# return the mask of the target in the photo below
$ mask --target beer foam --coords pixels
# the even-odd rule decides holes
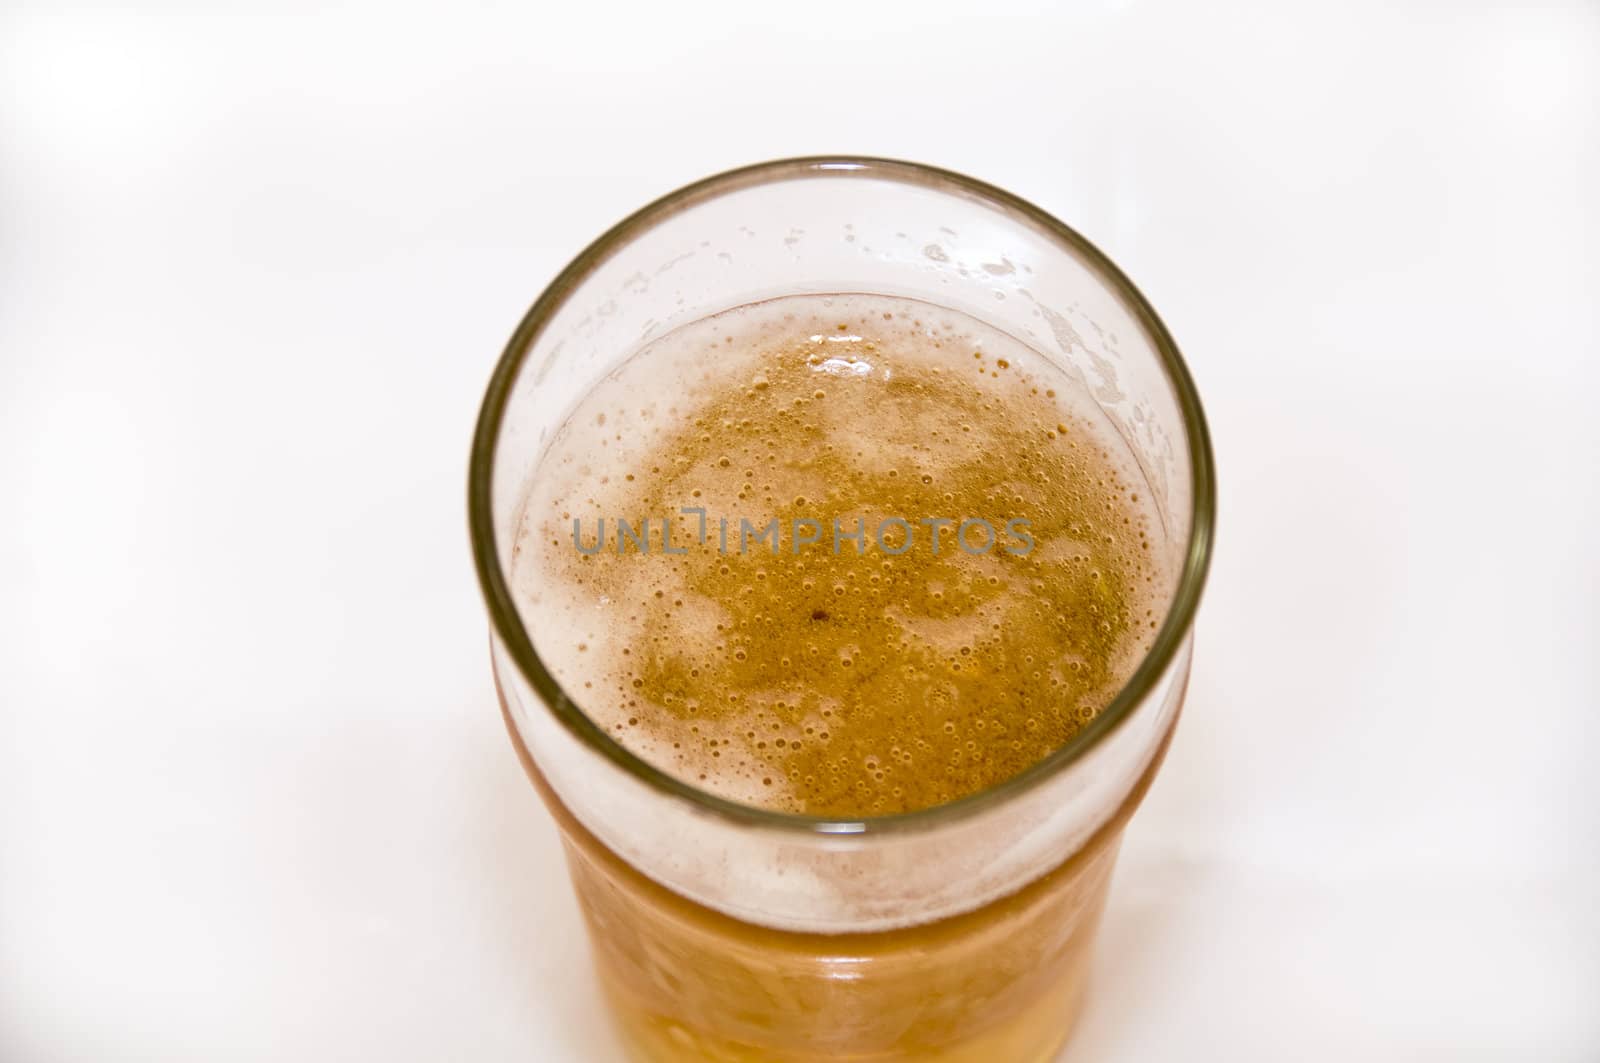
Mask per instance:
[[[552,439],[535,473],[513,550],[512,583],[538,653],[572,699],[620,743],[660,769],[724,798],[781,811],[843,817],[883,815],[935,806],[998,784],[1062,746],[1113,698],[1153,639],[1168,585],[1149,537],[1161,526],[1138,464],[1082,385],[1021,341],[956,311],[909,299],[868,294],[786,296],[697,320],[647,344],[595,386]]]

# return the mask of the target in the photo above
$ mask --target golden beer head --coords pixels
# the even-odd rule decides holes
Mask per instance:
[[[707,317],[650,342],[582,400],[544,454],[527,501],[515,550],[514,586],[531,603],[535,643],[565,689],[626,748],[698,787],[750,805],[821,816],[875,816],[932,807],[988,788],[1022,771],[1065,743],[1114,697],[1152,639],[1169,586],[1151,539],[1161,524],[1138,465],[1080,380],[1016,339],[955,311],[908,299],[861,294],[789,296]]]

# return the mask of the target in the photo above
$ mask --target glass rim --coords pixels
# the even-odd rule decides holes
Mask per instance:
[[[797,157],[753,164],[707,177],[660,197],[626,217],[589,244],[545,288],[521,320],[497,362],[480,409],[469,462],[468,517],[475,567],[493,630],[546,709],[581,742],[652,790],[739,825],[818,835],[870,835],[931,828],[1011,800],[1057,776],[1103,740],[1140,706],[1165,674],[1191,630],[1210,564],[1215,513],[1214,467],[1209,431],[1193,380],[1169,332],[1143,294],[1109,258],[1081,234],[1034,204],[985,182],[931,165],[879,157],[838,155]],[[1153,643],[1117,694],[1082,730],[1037,763],[981,791],[928,808],[885,816],[844,818],[778,812],[720,797],[657,768],[610,736],[564,691],[534,647],[503,574],[493,520],[492,489],[495,455],[510,397],[528,353],[575,290],[633,238],[685,209],[747,188],[799,179],[863,177],[891,181],[978,200],[1063,245],[1121,298],[1151,340],[1183,419],[1191,481],[1188,541],[1176,589]]]

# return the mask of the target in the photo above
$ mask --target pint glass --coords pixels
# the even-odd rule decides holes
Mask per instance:
[[[1128,279],[1083,237],[1022,199],[959,174],[892,160],[835,157],[772,162],[712,177],[653,202],[600,237],[551,282],[516,330],[492,378],[477,429],[470,468],[469,507],[475,561],[490,615],[492,662],[511,745],[558,825],[599,974],[632,1054],[645,1061],[1034,1063],[1054,1057],[1075,1019],[1122,831],[1155,774],[1173,732],[1189,671],[1193,622],[1209,559],[1214,503],[1212,459],[1203,415],[1190,377],[1167,330]],[[913,298],[959,311],[1022,340],[1083,387],[1132,454],[1160,517],[1149,538],[1170,579],[1148,648],[1117,695],[1065,744],[1032,766],[978,793],[926,809],[885,816],[804,816],[737,803],[650,764],[584,713],[585,692],[568,690],[553,676],[511,579],[516,532],[544,451],[580,399],[652,337],[731,308],[792,294],[856,292]]]

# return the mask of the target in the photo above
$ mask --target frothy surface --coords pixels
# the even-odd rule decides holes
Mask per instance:
[[[537,648],[555,676],[592,718],[645,760],[710,792],[776,810],[843,817],[881,815],[937,805],[1001,783],[1057,749],[1111,700],[1154,635],[1164,585],[1149,539],[1154,517],[1136,465],[1080,387],[1020,341],[949,309],[883,295],[794,296],[740,308],[687,325],[648,345],[589,394],[549,446],[536,475],[514,549],[513,582]],[[996,532],[987,550],[969,554],[954,540],[961,520],[982,517]],[[616,536],[616,520],[650,523],[648,553]],[[741,518],[758,531],[777,518],[780,550],[740,537]],[[796,521],[817,521],[819,542],[796,545]],[[834,552],[833,521],[849,534],[865,526],[865,550],[846,538]],[[671,520],[674,555],[661,551],[661,518]],[[935,553],[928,518],[950,519]],[[707,537],[698,542],[698,519],[683,508],[706,511]],[[975,548],[989,538],[976,526],[964,541]]]

